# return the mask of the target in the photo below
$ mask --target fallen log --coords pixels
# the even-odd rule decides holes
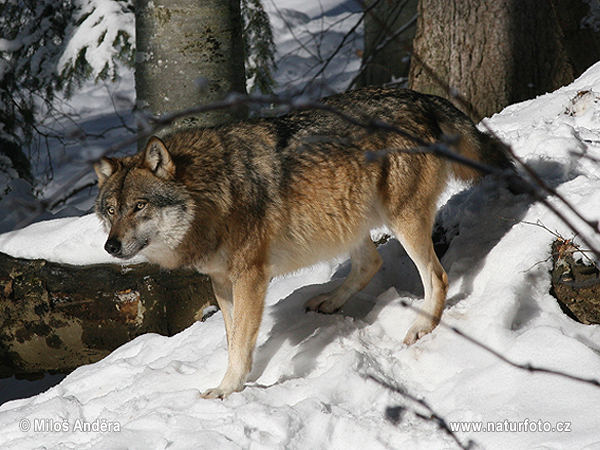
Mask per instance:
[[[202,317],[216,305],[209,278],[190,270],[164,271],[153,265],[139,264],[126,266],[106,264],[83,266],[75,266],[39,260],[19,259],[0,253],[0,376],[22,375],[43,372],[69,372],[81,365],[99,360],[124,343],[142,334],[150,332],[170,336],[184,329]]]

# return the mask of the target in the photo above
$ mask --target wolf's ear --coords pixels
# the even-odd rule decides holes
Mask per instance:
[[[167,149],[163,142],[158,137],[154,136],[149,141],[146,147],[143,162],[144,167],[151,171],[158,177],[166,180],[174,177],[175,173],[175,166]]]
[[[98,179],[98,184],[100,188],[105,182],[118,168],[118,163],[112,158],[103,157],[98,161],[94,165],[94,169],[97,175]]]

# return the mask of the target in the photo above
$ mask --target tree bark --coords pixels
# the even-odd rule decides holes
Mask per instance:
[[[230,91],[245,93],[245,83],[242,28],[239,0],[135,0],[136,28],[136,88],[138,109],[148,109],[157,116],[222,99]],[[216,125],[246,116],[243,110],[219,110],[184,119],[177,123],[176,127]]]
[[[68,372],[81,365],[99,360],[121,345],[142,334],[150,332],[169,336],[181,331],[202,318],[205,308],[215,304],[210,279],[194,271],[180,270],[167,272],[148,264],[126,266],[112,265],[72,266],[40,260],[15,259],[0,252],[0,376],[46,372]]]
[[[409,78],[410,87],[421,92],[439,95],[450,99],[462,110],[476,120],[492,115],[508,105],[554,90],[574,80],[574,70],[565,50],[557,17],[550,0],[453,0],[445,2],[430,0],[419,0],[419,16],[414,44],[414,53]],[[458,102],[451,93],[456,90],[467,103]]]

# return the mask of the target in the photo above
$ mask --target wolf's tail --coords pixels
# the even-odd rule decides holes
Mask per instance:
[[[446,136],[457,136],[457,142],[452,146],[460,155],[483,165],[499,169],[514,169],[514,164],[510,157],[505,144],[495,137],[477,129],[471,120],[445,99],[437,97],[435,102],[437,107],[435,113],[440,128]],[[454,175],[463,180],[477,180],[484,175],[480,170],[459,162],[452,162],[452,168]]]

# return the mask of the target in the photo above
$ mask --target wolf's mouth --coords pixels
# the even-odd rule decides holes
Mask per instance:
[[[135,248],[130,251],[125,255],[121,256],[122,259],[130,259],[136,256],[137,255],[148,246],[150,242],[149,239],[144,239],[146,240],[142,241],[139,247]]]
[[[139,248],[137,252],[139,252],[146,248],[149,244],[150,243],[149,239],[146,238],[142,243],[141,247]]]
[[[120,240],[116,238],[109,238],[106,242],[104,248],[108,253],[114,257],[125,260],[130,259],[137,255],[141,251],[148,246],[150,242],[149,239],[145,239],[138,248],[132,250],[127,246],[123,246]]]

